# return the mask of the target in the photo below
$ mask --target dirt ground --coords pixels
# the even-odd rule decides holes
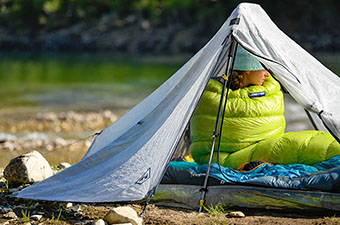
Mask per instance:
[[[145,210],[143,217],[145,224],[160,225],[180,224],[187,225],[243,224],[259,224],[263,225],[276,224],[288,225],[303,224],[340,224],[339,212],[329,211],[287,211],[251,209],[242,208],[228,209],[228,211],[242,211],[246,216],[242,218],[235,218],[228,216],[228,212],[221,210],[213,210],[209,209],[201,213],[191,210],[159,206],[150,203]],[[0,204],[1,208],[0,215],[0,224],[76,224],[80,225],[93,224],[100,219],[103,219],[109,210],[115,207],[124,205],[118,204],[77,204],[73,203],[72,207],[67,207],[66,203],[42,201],[27,200],[12,198],[7,191],[2,187],[0,195],[1,195]],[[127,204],[139,213],[141,212],[144,206],[143,204]],[[17,217],[15,218],[7,218],[6,209],[11,208]],[[32,220],[31,216],[36,214],[43,215],[39,221]]]
[[[159,207],[152,205],[146,210],[144,219],[146,224],[190,224],[194,225],[213,224],[263,224],[281,224],[285,225],[292,224],[340,224],[340,219],[335,214],[331,215],[328,211],[326,214],[320,214],[316,212],[313,213],[309,212],[289,212],[268,210],[242,209],[234,209],[237,211],[241,211],[245,214],[245,218],[232,218],[225,215],[228,213],[218,212],[209,212],[199,213],[195,211],[188,211],[176,208],[169,208]]]

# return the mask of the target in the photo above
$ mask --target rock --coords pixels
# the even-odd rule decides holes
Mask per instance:
[[[42,217],[42,215],[32,215],[31,218],[32,220],[39,221]]]
[[[16,141],[17,138],[15,138],[17,137],[11,134],[4,133],[0,133],[0,142],[5,143],[3,142],[10,141]]]
[[[3,178],[4,180],[3,176],[3,173],[4,169],[2,168],[0,168],[0,182],[1,182]],[[4,181],[3,180],[3,182],[4,182]]]
[[[64,146],[68,144],[66,140],[62,138],[58,137],[55,139],[56,146],[57,145],[59,145]],[[71,164],[67,163],[63,162],[65,163],[61,163],[57,166],[65,164],[65,166],[69,165],[68,168],[70,165]]]
[[[65,169],[71,166],[72,165],[66,162],[61,162],[63,163],[58,163],[60,164],[56,167],[59,169]]]
[[[73,215],[75,217],[81,217],[82,216],[81,212],[74,212]]]
[[[0,225],[6,225],[11,224],[7,221],[0,223]]]
[[[230,217],[239,218],[244,218],[245,216],[245,214],[243,212],[239,211],[235,211],[233,212],[229,212],[226,216]]]
[[[107,221],[106,223],[103,219],[100,219],[93,224],[95,225],[107,225]]]
[[[2,217],[6,219],[16,219],[17,217],[15,213],[11,211],[12,212],[9,212],[3,215]]]
[[[20,204],[18,205],[12,205],[11,207],[14,209],[19,209],[17,208],[21,209],[27,207],[24,205]]]
[[[4,142],[6,143],[2,144],[2,148],[3,148],[10,151],[14,151],[16,149],[16,145],[14,143],[10,142]]]
[[[142,29],[147,30],[151,27],[151,23],[149,21],[145,20],[140,23],[142,24],[140,24]]]
[[[64,207],[67,208],[71,208],[73,205],[73,203],[67,202],[69,203],[64,203]]]
[[[81,206],[79,205],[75,205],[71,207],[70,210],[74,212],[77,212],[81,210]]]
[[[108,212],[104,218],[104,220],[110,224],[129,223],[133,224],[134,225],[142,225],[142,219],[138,217],[137,212],[133,209],[130,207],[125,206],[123,207],[118,207],[113,209]]]
[[[88,220],[84,221],[77,221],[72,224],[76,225],[92,225],[94,224],[90,221],[86,221]]]
[[[4,176],[9,183],[13,184],[32,183],[41,181],[54,174],[49,164],[45,158],[38,152],[34,150],[34,151],[21,155],[11,160],[9,164],[6,167],[4,171]]]
[[[6,207],[2,207],[4,208],[0,208],[0,213],[5,214],[9,212],[13,212],[12,208]]]

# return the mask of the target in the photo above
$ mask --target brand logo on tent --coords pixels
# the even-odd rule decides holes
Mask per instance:
[[[150,178],[151,172],[151,168],[152,167],[148,168],[146,172],[136,181],[136,184],[142,184]]]

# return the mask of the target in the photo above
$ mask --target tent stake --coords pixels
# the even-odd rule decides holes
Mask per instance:
[[[215,145],[216,139],[219,135],[218,133],[218,129],[220,121],[221,114],[223,102],[224,97],[228,78],[230,78],[232,73],[234,58],[236,50],[237,44],[236,40],[232,38],[232,39],[229,51],[226,69],[226,73],[222,75],[223,81],[223,86],[220,99],[217,117],[216,120],[215,126],[212,138],[212,142],[209,159],[206,173],[204,181],[203,187],[201,190],[202,194],[201,195],[199,211],[200,212],[202,211],[205,201],[207,190],[208,182],[210,171],[211,164],[213,156]]]

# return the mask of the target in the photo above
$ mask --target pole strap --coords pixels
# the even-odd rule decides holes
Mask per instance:
[[[200,207],[203,207],[204,205],[204,200],[200,200]]]
[[[202,188],[201,187],[200,192],[204,192],[202,191],[207,192],[208,192],[208,188]]]

